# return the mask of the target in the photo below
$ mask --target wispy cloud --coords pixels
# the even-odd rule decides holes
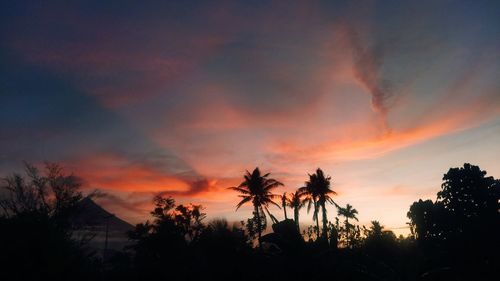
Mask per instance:
[[[389,131],[390,129],[387,123],[387,115],[389,111],[389,106],[388,101],[393,95],[390,82],[382,78],[381,68],[383,64],[384,56],[382,47],[378,46],[367,46],[362,44],[358,34],[354,31],[349,31],[348,36],[351,48],[353,59],[353,69],[354,75],[358,81],[364,85],[371,96],[371,102],[373,110],[379,114],[384,126],[385,130]]]
[[[148,208],[153,194],[170,195],[180,199],[206,202],[221,213],[233,208],[236,197],[224,188],[238,183],[243,172],[256,166],[269,170],[292,189],[303,183],[306,172],[317,167],[341,167],[347,163],[369,159],[374,161],[406,148],[481,125],[499,116],[498,79],[498,26],[496,18],[472,10],[464,17],[456,7],[445,9],[449,17],[443,18],[441,4],[404,7],[375,2],[346,4],[319,2],[249,4],[236,1],[195,5],[189,3],[169,1],[156,7],[126,3],[119,9],[93,9],[92,4],[44,5],[2,10],[1,23],[10,28],[2,30],[1,52],[9,57],[4,67],[0,68],[0,81],[3,87],[0,115],[1,136],[0,169],[5,170],[21,160],[61,162],[86,179],[90,188],[101,188],[111,195],[99,199],[105,204],[137,213]],[[348,199],[356,200],[363,191],[353,190]],[[419,194],[418,186],[409,186],[415,193]]]

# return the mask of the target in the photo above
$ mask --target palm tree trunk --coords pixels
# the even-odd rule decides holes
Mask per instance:
[[[346,217],[346,237],[347,247],[350,248],[350,244],[349,233],[350,235],[349,226],[348,217]]]
[[[299,219],[299,211],[298,207],[295,207],[294,210],[294,217],[297,228],[297,229],[299,232],[300,234]]]
[[[325,241],[328,237],[327,230],[328,232],[327,221],[327,213],[325,203],[325,201],[322,201],[322,205],[321,203],[322,208],[322,212],[323,218],[322,216],[323,224],[323,236],[325,239]]]
[[[254,206],[257,220],[258,233],[258,237],[259,249],[261,249],[262,248],[261,237],[262,226],[261,221],[259,209],[257,205]]]
[[[318,213],[319,213],[318,203],[316,202],[314,203],[315,211],[316,227],[317,227],[316,232],[317,230],[317,240],[320,236],[319,223]]]
[[[287,220],[287,216],[286,205],[283,205],[284,214],[285,220]]]

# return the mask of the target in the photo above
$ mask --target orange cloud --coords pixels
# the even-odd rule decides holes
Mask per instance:
[[[116,154],[107,153],[89,157],[66,163],[72,170],[77,171],[78,175],[85,179],[90,187],[95,188],[101,188],[125,192],[142,192],[155,193],[162,192],[188,196],[211,190],[214,185],[213,180],[209,180],[197,175],[173,174],[168,171],[162,171],[159,167],[155,167],[144,163],[137,163],[130,160],[123,156]]]
[[[283,145],[278,143],[274,148],[274,153],[281,156],[286,159],[295,159],[295,161],[302,161],[306,160],[314,162],[320,160],[351,160],[373,158],[387,153],[396,150],[441,136],[445,135],[476,126],[500,113],[500,110],[488,100],[477,99],[475,103],[471,103],[457,111],[449,112],[444,116],[412,128],[395,130],[359,140],[353,140],[348,136],[327,142],[311,147],[304,148],[295,146],[288,144]]]

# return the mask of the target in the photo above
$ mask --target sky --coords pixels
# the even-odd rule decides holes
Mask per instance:
[[[238,222],[251,216],[251,205],[235,212],[238,195],[226,188],[239,184],[245,171],[258,167],[286,185],[275,193],[292,192],[301,187],[318,166],[332,177],[332,187],[338,194],[334,199],[339,205],[352,204],[358,211],[361,225],[376,219],[397,233],[408,234],[406,214],[411,204],[419,199],[435,199],[447,169],[469,163],[477,165],[496,178],[500,177],[500,6],[497,1],[127,1],[1,1],[0,11],[0,176],[21,170],[23,161],[34,163],[57,162],[84,179],[84,191],[98,189],[107,195],[96,199],[104,207],[129,222],[137,223],[148,219],[154,194],[174,197],[177,202],[203,204],[210,220],[218,217]],[[302,223],[312,224],[312,214],[301,211]],[[332,205],[327,211],[331,220],[337,213]],[[273,215],[282,218],[282,210],[272,208]]]

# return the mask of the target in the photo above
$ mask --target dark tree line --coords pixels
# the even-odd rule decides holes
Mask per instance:
[[[427,200],[420,200],[412,204],[407,215],[409,219],[412,232],[420,247],[428,258],[425,267],[431,270],[442,272],[450,271],[457,279],[473,279],[478,276],[498,275],[500,271],[500,181],[491,177],[486,177],[486,171],[482,171],[478,166],[466,164],[459,168],[451,168],[443,177],[443,183],[435,201]]]
[[[253,216],[239,223],[231,224],[222,219],[207,221],[202,205],[188,204],[177,204],[173,198],[156,196],[150,220],[139,224],[127,234],[131,242],[123,250],[103,260],[88,247],[86,239],[76,240],[72,232],[80,227],[71,219],[78,210],[78,203],[86,197],[80,192],[81,180],[70,174],[66,174],[59,166],[49,164],[42,174],[33,166],[27,165],[25,176],[15,174],[4,179],[1,201],[0,232],[0,260],[2,280],[259,280],[450,280],[498,280],[500,264],[500,182],[476,166],[465,163],[463,167],[450,169],[443,177],[443,183],[435,200],[419,200],[411,205],[408,214],[411,236],[398,238],[378,221],[372,221],[368,227],[357,224],[357,210],[348,203],[344,208],[333,201],[332,178],[319,169],[309,175],[303,187],[288,195],[273,193],[283,184],[257,169],[245,174],[242,183],[229,189],[239,192],[240,201],[236,208],[248,203],[253,206]],[[314,225],[300,230],[299,213],[304,207],[312,213]],[[268,208],[273,205],[284,212],[285,220],[279,222]],[[332,222],[328,218],[327,203],[337,207],[337,215]],[[287,214],[287,208],[293,209],[293,219]]]

